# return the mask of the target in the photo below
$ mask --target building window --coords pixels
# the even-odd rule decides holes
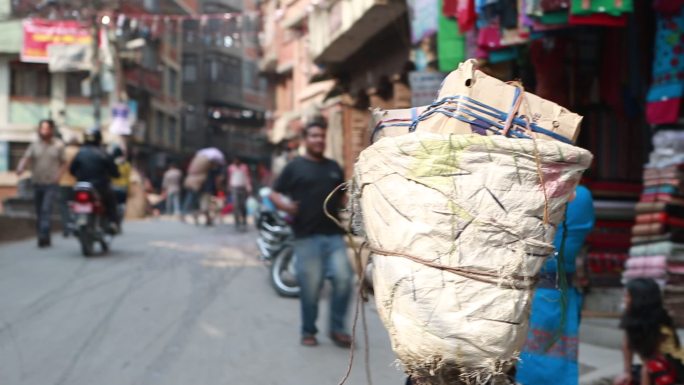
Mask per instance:
[[[212,82],[217,82],[219,79],[219,75],[220,69],[219,71],[220,63],[217,57],[212,57],[207,59],[206,63],[207,69],[206,74],[207,72],[207,79]]]
[[[89,72],[71,72],[66,74],[66,97],[83,97],[82,92],[82,82],[89,78]]]
[[[244,72],[243,77],[243,87],[247,89],[254,90],[258,90],[260,85],[258,71],[257,66],[255,62],[247,60],[243,62],[243,68]]]
[[[142,66],[147,69],[156,70],[159,62],[158,53],[156,45],[152,44],[148,44],[143,47],[142,52]]]
[[[13,62],[10,66],[11,86],[10,88],[11,96],[38,97],[49,98],[51,91],[51,78],[48,70],[48,66],[43,64],[32,64]]]
[[[170,21],[166,24],[168,24],[169,30],[169,43],[174,49],[177,48],[178,42],[178,29],[180,25],[181,24],[175,21]]]
[[[172,147],[176,147],[177,139],[177,119],[173,117],[169,117],[169,126],[168,130],[169,134],[169,145]]]
[[[242,73],[242,69],[241,60],[233,57],[225,57],[223,61],[223,69],[226,83],[232,85],[240,87],[241,83]]]
[[[199,41],[199,21],[195,20],[184,20],[182,25],[183,27],[183,38],[185,42],[189,44],[193,44]]]
[[[240,27],[236,18],[232,18],[230,19],[210,19],[202,29],[203,43],[207,46],[211,46],[227,48],[236,47],[240,47]]]
[[[155,143],[160,144],[164,143],[164,115],[161,111],[157,111],[155,117]]]
[[[168,70],[168,91],[171,96],[177,96],[178,86],[177,88],[178,76],[176,69],[170,68]]]
[[[229,85],[239,87],[241,86],[242,73],[241,60],[230,56],[220,55],[208,55],[205,61],[205,66],[206,78],[208,81],[221,83],[225,85]]]
[[[196,55],[187,54],[183,56],[183,82],[196,82],[198,77],[198,60]]]
[[[182,115],[183,121],[183,128],[184,132],[196,131],[197,125],[197,120],[195,114],[195,112],[191,111],[189,111]]]

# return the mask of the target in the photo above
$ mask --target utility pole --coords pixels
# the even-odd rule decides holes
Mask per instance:
[[[100,26],[98,18],[99,1],[95,0],[93,3],[93,14],[91,18],[92,24],[92,55],[91,84],[91,96],[93,108],[93,115],[95,126],[101,130],[101,106],[102,102],[101,71],[100,55],[99,48]]]

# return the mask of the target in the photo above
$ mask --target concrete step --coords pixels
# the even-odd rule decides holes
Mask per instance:
[[[29,217],[35,217],[35,208],[33,198],[26,198],[12,197],[4,200],[2,205],[3,209],[2,214],[12,217],[18,217],[22,218]],[[52,215],[54,220],[60,218],[60,203],[57,196],[53,205]]]
[[[33,217],[21,216],[14,216],[0,215],[0,235],[0,242],[11,242],[31,238],[36,236],[36,222]],[[62,230],[59,221],[53,220],[52,227],[53,231]]]

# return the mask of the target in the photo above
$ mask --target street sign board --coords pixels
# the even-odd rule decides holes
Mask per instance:
[[[420,72],[414,71],[409,74],[409,82],[411,89],[411,105],[415,107],[433,104],[435,100],[446,74],[439,72]]]
[[[23,23],[23,44],[21,52],[21,61],[35,63],[49,63],[48,47],[54,44],[65,45],[89,45],[92,41],[92,36],[87,24],[72,20],[63,21],[39,19],[26,19]]]

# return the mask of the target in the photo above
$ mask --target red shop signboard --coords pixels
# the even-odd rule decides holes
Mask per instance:
[[[66,45],[75,44],[84,45],[91,44],[92,40],[92,36],[87,24],[72,20],[64,21],[59,21],[39,19],[28,19],[23,21],[23,44],[21,52],[21,61],[33,63],[48,63],[48,46],[55,44]]]

